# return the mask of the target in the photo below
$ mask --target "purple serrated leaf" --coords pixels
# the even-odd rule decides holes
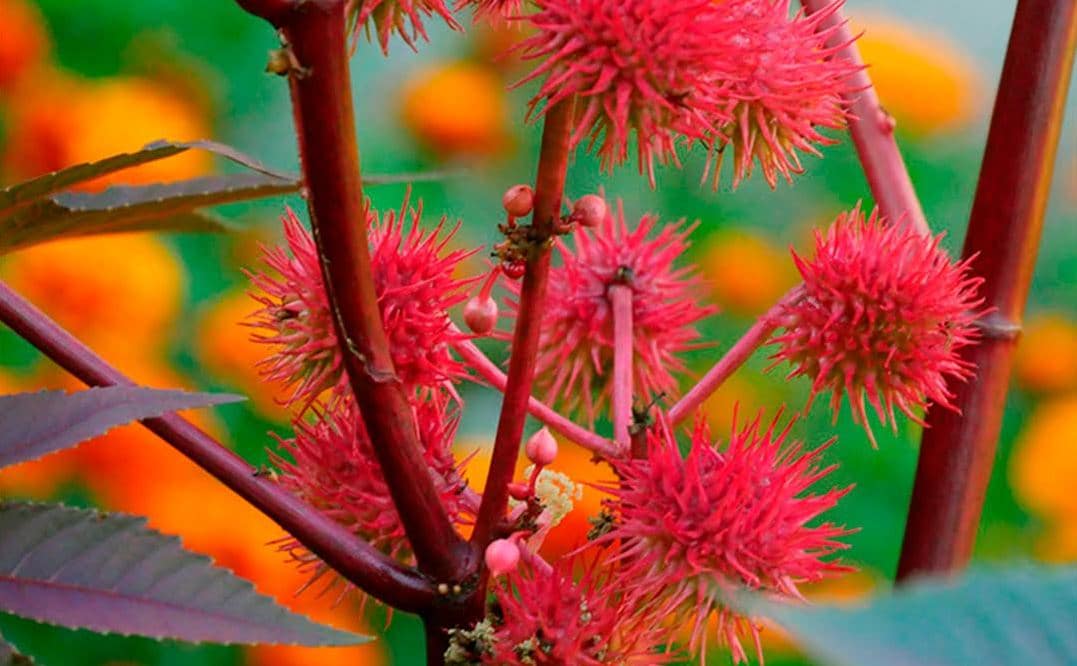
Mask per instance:
[[[256,592],[250,583],[213,564],[209,558],[183,549],[178,538],[166,536],[146,527],[144,518],[50,505],[0,502],[0,610],[43,622],[107,633],[178,639],[191,642],[288,644],[312,646],[351,645],[370,639],[315,623],[276,604],[272,599]]]
[[[91,389],[69,394],[63,391],[46,391],[0,396],[0,468],[33,459],[74,445],[132,421],[158,416],[170,412],[244,400],[240,395],[193,393],[175,390],[162,390],[131,386],[112,386]]]

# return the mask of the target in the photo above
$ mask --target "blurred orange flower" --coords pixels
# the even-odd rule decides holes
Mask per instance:
[[[210,305],[200,318],[195,341],[195,352],[207,372],[234,387],[250,398],[254,406],[266,417],[278,421],[286,421],[288,416],[288,411],[274,400],[280,393],[280,387],[269,382],[261,376],[257,364],[267,356],[268,346],[250,340],[254,329],[243,324],[259,306],[245,291],[236,290],[221,297]]]
[[[116,78],[97,81],[84,81],[59,72],[51,72],[35,79],[34,84],[13,98],[8,112],[8,135],[11,139],[3,159],[4,168],[12,179],[25,179],[64,167],[138,149],[149,142],[160,139],[189,140],[207,138],[210,130],[198,107],[165,87],[149,80],[134,78]],[[115,184],[145,184],[178,180],[207,174],[211,168],[211,157],[205,152],[192,151],[105,176],[86,185],[86,189],[96,189]]]
[[[507,144],[507,112],[503,82],[494,70],[479,64],[468,62],[457,62],[424,69],[414,74],[404,86],[402,98],[402,113],[405,126],[418,143],[441,158],[450,158],[464,156],[491,156],[504,150]]]
[[[950,39],[933,33],[925,26],[907,24],[893,16],[861,16],[853,21],[853,33],[864,32],[857,42],[861,54],[883,106],[898,122],[898,126],[916,134],[926,134],[953,129],[965,125],[983,113],[983,85],[980,74],[968,56]]]
[[[1014,373],[1017,380],[1024,387],[1034,391],[1055,392],[1077,388],[1077,323],[1060,314],[1050,313],[1032,319],[1026,326],[1015,352]]]
[[[700,264],[707,283],[716,302],[724,311],[739,315],[750,316],[761,314],[774,305],[783,294],[797,282],[797,274],[788,252],[781,250],[762,237],[746,231],[735,231],[723,230],[713,235],[709,240]]]
[[[11,88],[27,74],[44,61],[50,49],[50,39],[43,19],[34,3],[23,0],[3,0],[0,4],[0,24],[3,30],[3,37],[0,41],[0,91],[5,91]]]
[[[1077,393],[1044,403],[1035,410],[1017,439],[1011,460],[1009,474],[1014,493],[1020,502],[1050,523],[1077,526],[1077,495],[1074,491],[1073,481],[1077,478]]]
[[[0,274],[9,285],[47,313],[81,340],[107,357],[115,355],[145,357],[159,353],[171,333],[180,309],[185,285],[185,271],[179,259],[166,244],[154,236],[145,234],[121,234],[54,241],[11,254],[0,264]]]

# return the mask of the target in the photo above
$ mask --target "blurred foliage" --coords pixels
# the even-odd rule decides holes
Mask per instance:
[[[0,184],[73,163],[140,147],[151,140],[212,138],[232,144],[280,170],[297,170],[290,111],[284,82],[261,71],[276,38],[270,28],[227,2],[72,0],[0,0]],[[252,366],[260,356],[241,320],[254,309],[241,268],[258,263],[258,244],[276,242],[282,203],[301,209],[301,201],[293,197],[220,208],[241,229],[232,236],[122,236],[57,242],[0,260],[0,276],[138,380],[153,386],[240,391],[254,400],[197,417],[254,465],[265,463],[287,416]],[[0,494],[58,499],[146,514],[157,529],[175,533],[295,609],[343,627],[376,633],[385,639],[360,648],[328,649],[198,647],[59,630],[0,616],[0,632],[45,664],[256,665],[420,663],[423,640],[416,619],[371,609],[362,617],[340,586],[294,594],[306,578],[269,543],[281,536],[277,528],[147,432],[128,426],[72,451],[0,474]],[[362,41],[352,65],[363,168],[370,174],[454,168],[456,175],[413,186],[430,218],[463,219],[460,244],[493,244],[503,189],[532,178],[539,128],[523,121],[528,89],[506,90],[524,71],[511,56],[496,58],[520,33],[471,25],[463,36],[438,27],[417,54],[394,42],[389,59]],[[1077,561],[1077,509],[1069,492],[1077,449],[1077,161],[1061,158],[1030,304],[1031,326],[1020,351],[976,554],[981,561],[1033,556],[1058,561]],[[699,373],[797,278],[786,250],[810,248],[811,230],[869,195],[855,152],[843,136],[819,158],[806,159],[806,174],[772,192],[757,178],[735,191],[699,187],[704,156],[688,154],[683,170],[661,169],[654,192],[631,167],[600,175],[596,161],[581,152],[569,169],[568,197],[601,189],[624,202],[629,218],[653,210],[666,220],[701,219],[689,258],[698,263],[721,313],[703,324],[709,346],[690,353],[691,366]],[[958,252],[974,189],[991,97],[986,64],[970,62],[952,38],[879,14],[855,17],[884,104],[897,120],[899,141],[929,219],[951,252]],[[815,446],[837,434],[827,458],[841,465],[827,483],[857,486],[828,518],[857,528],[848,557],[864,571],[808,591],[817,598],[855,598],[888,586],[899,552],[919,437],[919,427],[906,423],[895,433],[882,433],[875,452],[845,411],[834,426],[826,406],[817,406],[796,424],[794,434]],[[744,416],[787,403],[794,412],[808,395],[804,382],[790,382],[759,353],[704,406],[717,434],[729,429],[735,404]],[[0,390],[76,386],[5,329],[0,331]],[[464,387],[467,404],[458,445],[462,453],[478,451],[467,468],[472,484],[481,485],[498,395],[484,388]],[[231,170],[227,164],[175,159],[118,174],[126,182],[153,182]],[[549,548],[568,549],[583,536],[599,499],[586,494]],[[805,664],[779,631],[767,631],[768,664]],[[586,482],[607,473],[580,455],[567,454],[554,467]],[[398,207],[405,185],[368,187],[376,208]]]

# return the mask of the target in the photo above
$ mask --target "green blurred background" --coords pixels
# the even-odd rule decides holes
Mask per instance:
[[[276,36],[229,1],[0,0],[0,184],[136,147],[154,139],[216,138],[279,168],[296,170],[296,151],[285,82],[262,71]],[[238,322],[254,309],[241,269],[258,263],[258,244],[276,242],[283,203],[301,209],[301,201],[277,199],[223,208],[239,230],[232,236],[139,236],[62,241],[0,259],[0,275],[134,377],[149,384],[240,391],[253,400],[201,416],[203,423],[255,464],[267,462],[268,432],[286,433],[285,416],[252,368],[260,353]],[[363,615],[339,590],[293,596],[303,577],[266,543],[279,536],[273,525],[239,503],[161,443],[136,428],[124,428],[76,450],[0,474],[3,496],[50,498],[147,514],[159,529],[176,533],[296,609],[334,623],[377,633],[383,640],[361,648],[312,650],[269,648],[198,647],[61,630],[0,616],[0,631],[46,664],[421,664],[421,637],[416,621],[399,613],[389,624],[380,610]],[[506,87],[526,72],[505,50],[521,33],[473,26],[465,15],[463,34],[430,23],[430,40],[415,53],[396,40],[387,57],[363,40],[352,63],[363,171],[373,174],[450,170],[448,178],[414,185],[431,223],[441,215],[464,221],[456,243],[468,246],[495,243],[503,189],[532,179],[539,129],[523,121],[529,86],[509,92]],[[976,553],[980,560],[1077,560],[1077,350],[1077,154],[1071,94],[1039,263]],[[898,137],[929,220],[952,252],[959,252],[1014,2],[888,3],[849,0],[847,7],[884,104],[898,120]],[[689,258],[699,264],[711,299],[723,309],[702,327],[713,347],[691,353],[691,366],[700,372],[796,279],[787,249],[808,250],[811,229],[870,196],[853,150],[844,136],[819,159],[806,157],[807,173],[771,192],[758,176],[733,193],[725,183],[717,192],[698,186],[703,156],[689,155],[682,170],[660,170],[655,191],[630,166],[605,175],[582,151],[569,171],[568,197],[598,190],[623,199],[629,218],[652,211],[667,219],[700,219]],[[818,599],[856,598],[887,588],[896,564],[916,457],[919,428],[906,423],[897,434],[882,432],[875,452],[845,411],[835,426],[823,405],[797,423],[795,433],[811,445],[839,436],[827,458],[841,465],[826,483],[857,486],[829,518],[858,529],[848,556],[863,572],[810,591]],[[734,402],[746,410],[804,404],[806,382],[786,383],[761,353],[705,405],[718,434],[728,429]],[[0,392],[72,384],[5,329],[0,331]],[[488,446],[499,396],[468,386],[459,446],[464,452]],[[228,169],[196,155],[121,174],[113,182],[155,182]],[[767,639],[769,664],[804,663],[791,645],[777,637]],[[378,209],[398,208],[405,186],[387,185],[367,189]],[[564,470],[584,482],[595,473],[582,456],[568,454]],[[590,496],[579,506],[577,526],[598,503]]]

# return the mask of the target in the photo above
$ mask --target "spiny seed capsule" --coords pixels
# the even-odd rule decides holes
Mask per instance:
[[[594,194],[590,194],[582,197],[575,202],[571,216],[572,220],[585,227],[592,228],[598,226],[606,216],[607,210],[606,202],[600,197]]]
[[[487,547],[485,553],[485,562],[492,575],[497,576],[513,571],[516,567],[520,558],[520,549],[514,542],[504,539],[499,539],[491,542]]]
[[[530,214],[533,208],[533,200],[534,196],[533,189],[529,186],[525,184],[519,184],[511,187],[505,191],[502,200],[503,206],[506,212],[511,216],[515,218],[519,218]]]
[[[484,297],[480,295],[471,298],[466,304],[464,310],[464,319],[470,330],[479,335],[488,335],[494,328],[498,318],[499,310],[496,301],[488,296]]]
[[[547,428],[543,427],[531,436],[528,440],[525,446],[525,453],[529,460],[538,466],[546,466],[551,464],[557,456],[558,450],[557,442]]]

